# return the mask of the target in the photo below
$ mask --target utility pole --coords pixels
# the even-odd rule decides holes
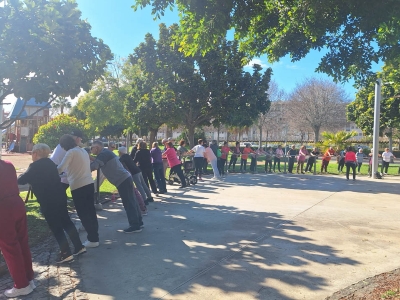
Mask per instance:
[[[373,140],[372,169],[372,178],[376,178],[376,173],[378,170],[379,161],[378,163],[379,139],[380,117],[380,113],[381,91],[382,81],[380,78],[376,80],[375,87],[375,94],[374,115]]]

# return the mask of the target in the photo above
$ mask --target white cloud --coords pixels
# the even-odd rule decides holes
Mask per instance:
[[[293,64],[289,64],[285,65],[285,68],[293,70],[297,70],[300,69],[297,65]]]
[[[245,68],[252,68],[254,64],[258,64],[259,65],[263,68],[267,68],[269,66],[260,59],[256,58],[254,59],[252,59],[246,66],[245,64]]]

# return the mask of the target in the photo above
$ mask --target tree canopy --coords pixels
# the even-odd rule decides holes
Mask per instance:
[[[66,0],[8,0],[0,9],[0,87],[3,91],[0,101],[10,94],[26,99],[35,98],[37,102],[44,102],[57,97],[76,97],[83,90],[89,90],[91,84],[102,75],[112,55],[109,47],[100,40],[90,34],[91,27],[88,22],[81,19],[81,12],[77,9],[77,5],[74,1]]]
[[[347,106],[347,116],[349,120],[354,121],[359,128],[366,134],[373,135],[374,112],[375,90],[375,82],[377,78],[381,78],[383,84],[381,88],[380,133],[382,134],[387,128],[400,128],[400,73],[399,69],[400,65],[400,60],[396,63],[389,63],[385,64],[381,71],[369,77],[367,83],[357,92],[355,100]]]
[[[288,54],[294,62],[304,57],[313,49],[317,50],[328,49],[326,53],[319,64],[317,70],[329,74],[337,81],[345,81],[350,78],[363,79],[370,69],[372,64],[382,60],[386,61],[400,56],[400,1],[396,0],[377,1],[371,0],[230,0],[135,0],[134,9],[152,6],[152,13],[157,17],[163,16],[165,10],[176,6],[180,16],[180,30],[174,41],[186,55],[194,55],[199,52],[205,53],[213,48],[220,38],[225,38],[229,30],[234,29],[234,38],[240,42],[240,49],[250,56],[259,56],[266,53],[270,62],[277,61]]]

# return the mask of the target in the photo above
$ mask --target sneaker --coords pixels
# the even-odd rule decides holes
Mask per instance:
[[[199,178],[198,181],[205,181],[201,178]]]
[[[85,247],[83,247],[77,251],[76,250],[73,254],[74,256],[78,256],[82,254],[85,254],[87,252]]]
[[[143,221],[140,226],[141,229],[145,228],[144,227]]]
[[[57,259],[56,263],[59,264],[63,263],[72,262],[74,259],[73,255],[69,254],[61,254],[59,258]]]
[[[141,215],[143,216],[147,216],[148,214],[147,210],[145,211],[141,211]]]
[[[10,289],[5,291],[4,294],[6,297],[13,298],[20,296],[27,295],[34,291],[33,290],[31,286],[29,284],[28,286],[24,288],[20,288],[20,289],[14,287]]]
[[[36,289],[36,284],[35,286],[34,280],[30,280],[32,281],[29,281],[29,284],[33,290]]]
[[[146,199],[144,202],[147,207],[149,205],[149,201]]]
[[[146,201],[150,202],[154,202],[154,201],[153,197],[148,197],[150,198],[146,199]]]
[[[99,246],[99,242],[93,242],[86,240],[83,244],[84,247],[89,248],[94,248]]]
[[[142,229],[139,225],[139,229],[138,227],[132,227],[132,226],[128,228],[123,230],[124,233],[138,233],[142,231]]]

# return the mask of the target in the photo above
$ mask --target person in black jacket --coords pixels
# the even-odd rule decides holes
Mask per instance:
[[[44,144],[35,144],[32,150],[32,158],[33,162],[29,167],[26,172],[20,175],[18,179],[18,184],[22,185],[26,184],[30,184],[35,195],[40,205],[41,211],[59,245],[61,251],[59,259],[57,263],[69,262],[73,260],[73,255],[84,254],[86,250],[81,241],[75,226],[69,216],[67,206],[67,198],[64,187],[62,186],[56,164],[48,157],[51,151],[48,145]],[[75,248],[73,254],[69,247],[64,231],[68,234]]]
[[[291,150],[290,148],[287,152],[288,159],[289,157],[288,164],[288,172],[291,173],[293,172],[293,169],[296,156],[296,152],[295,145],[292,145]]]
[[[144,201],[147,206],[150,202],[154,202],[154,200],[148,187],[147,187],[143,177],[141,169],[137,167],[132,158],[127,153],[127,148],[125,147],[119,147],[118,149],[119,155],[119,159],[120,161],[123,165],[131,174],[134,183],[139,192],[143,199],[147,199]]]
[[[143,142],[140,142],[134,158],[134,162],[137,164],[142,172],[142,175],[144,179],[145,184],[149,187],[149,182],[152,191],[154,194],[158,194],[158,191],[155,182],[153,178],[152,166],[151,155],[149,149],[147,149],[147,145],[146,142],[142,141]]]
[[[144,140],[140,138],[138,138],[136,142],[132,148],[130,155],[133,160],[135,157],[136,152],[139,148],[140,141],[141,142]]]

